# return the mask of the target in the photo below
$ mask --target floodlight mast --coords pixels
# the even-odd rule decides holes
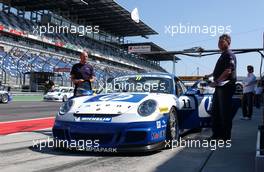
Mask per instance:
[[[176,70],[175,72],[176,68],[176,56],[173,56],[173,75],[176,75]]]

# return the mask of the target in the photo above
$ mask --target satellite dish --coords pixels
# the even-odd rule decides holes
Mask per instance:
[[[131,16],[132,20],[133,20],[137,23],[139,23],[140,22],[139,13],[137,8],[136,8],[131,12]]]

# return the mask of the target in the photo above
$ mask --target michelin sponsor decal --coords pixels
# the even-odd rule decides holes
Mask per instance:
[[[80,122],[80,121],[91,122],[111,122],[112,120],[112,118],[110,117],[75,117],[75,121]]]

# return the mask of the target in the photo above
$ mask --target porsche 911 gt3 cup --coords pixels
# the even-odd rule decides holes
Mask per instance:
[[[71,97],[72,97],[74,93],[73,94],[74,88],[72,87],[58,87],[53,90],[48,92],[43,96],[43,100],[46,101],[61,101],[65,102],[66,101]]]
[[[56,140],[65,140],[70,141],[75,140],[98,140],[99,147],[106,148],[116,148],[120,151],[149,151],[163,148],[165,140],[177,140],[182,132],[187,129],[210,127],[210,108],[212,104],[212,94],[207,94],[203,95],[194,90],[187,91],[182,82],[175,76],[168,74],[141,74],[140,76],[132,75],[115,78],[107,86],[106,91],[107,93],[94,96],[85,96],[73,98],[63,104],[58,113],[53,128],[53,135]],[[236,103],[236,107],[234,107],[234,111],[238,110],[240,99],[233,99]]]

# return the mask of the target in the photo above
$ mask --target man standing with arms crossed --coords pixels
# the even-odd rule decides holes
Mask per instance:
[[[208,77],[206,78],[213,76],[214,82],[209,86],[215,87],[215,91],[213,96],[212,115],[212,130],[213,134],[211,138],[213,140],[222,140],[226,141],[231,139],[232,119],[233,119],[232,108],[232,97],[235,91],[235,85],[237,77],[236,74],[236,64],[237,64],[235,56],[229,48],[231,43],[231,37],[226,34],[222,34],[219,38],[218,46],[222,53],[218,60],[214,69],[213,73],[204,77]]]
[[[93,67],[89,64],[88,63],[88,52],[85,52],[85,51],[81,53],[80,58],[80,62],[74,65],[73,65],[70,75],[71,73],[71,79],[75,86],[74,92],[74,96],[80,96],[82,91],[87,91],[92,90],[92,88],[91,83],[95,81],[95,75]]]
[[[247,68],[248,74],[244,81],[243,82],[243,94],[242,103],[243,117],[240,119],[245,120],[251,120],[252,115],[253,111],[253,105],[254,95],[256,83],[256,76],[254,74],[254,67],[250,65],[248,65]]]

